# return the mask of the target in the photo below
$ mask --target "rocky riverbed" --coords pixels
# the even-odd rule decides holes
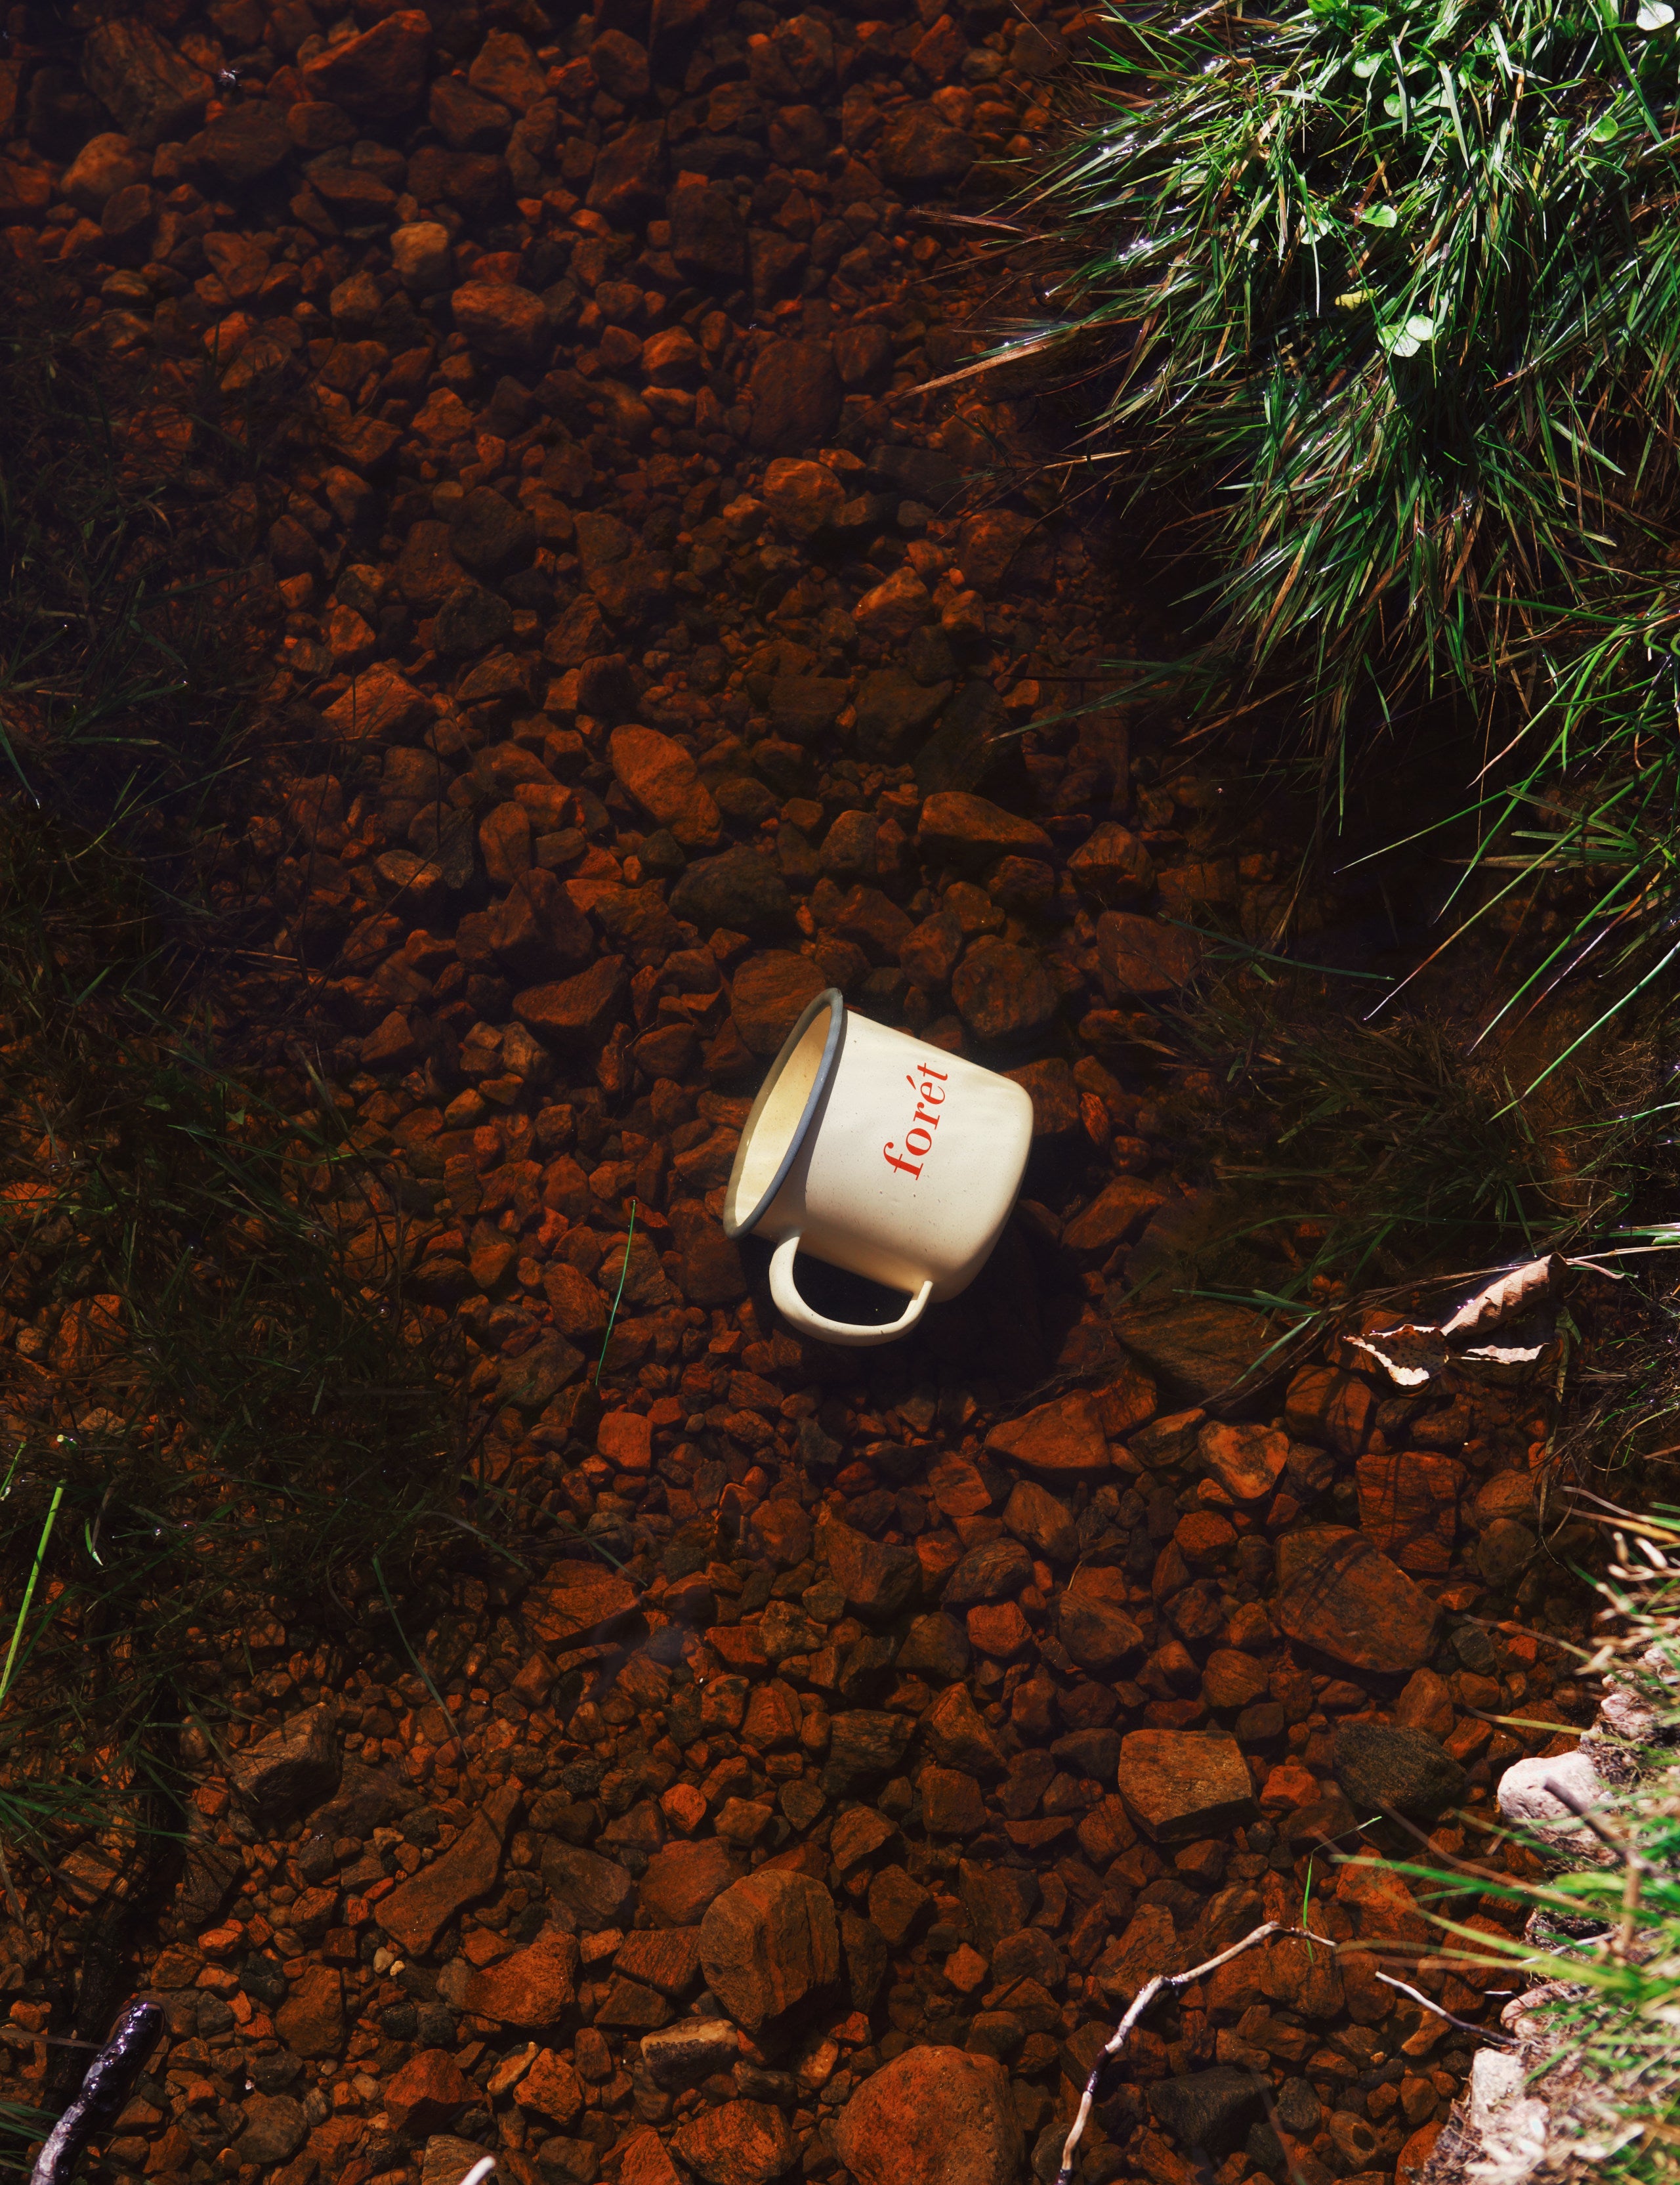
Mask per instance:
[[[1386,1806],[1460,1850],[1504,1760],[1571,1748],[1593,1709],[1550,1638],[1579,1613],[1538,1544],[1553,1417],[1545,1394],[1454,1366],[1409,1394],[1345,1344],[1276,1372],[1258,1316],[1232,1305],[1115,1308],[1199,1182],[1182,1145],[1214,1079],[1164,1062],[1157,1014],[1197,972],[1200,925],[1271,940],[1293,897],[1288,845],[1117,698],[1113,668],[1147,641],[1124,551],[1050,468],[1064,423],[1021,389],[915,390],[959,365],[1012,282],[976,227],[1047,126],[1057,72],[1094,19],[1030,0],[889,15],[606,0],[589,15],[515,0],[332,13],[301,0],[159,1],[106,20],[13,10],[0,79],[0,228],[14,265],[103,353],[152,365],[150,422],[198,397],[306,405],[309,446],[226,511],[247,528],[279,738],[248,826],[210,858],[211,897],[253,948],[220,1029],[282,1081],[304,1042],[366,1165],[323,1174],[321,1207],[375,1272],[400,1227],[422,1318],[462,1332],[487,1481],[525,1497],[539,1543],[577,1524],[600,1549],[525,1580],[465,1577],[426,1641],[428,1685],[371,1622],[366,1645],[298,1651],[279,1623],[251,1633],[215,1742],[187,1731],[197,1814],[180,1881],[124,1972],[166,2008],[168,2039],[103,2152],[113,2177],[454,2185],[483,2149],[517,2185],[1052,2178],[1078,2086],[1136,1985],[1279,1918],[1348,1947],[1273,1942],[1151,2017],[1087,2135],[1082,2178],[1373,2180],[1416,2168],[1468,2068],[1469,2039],[1377,1978],[1385,1949],[1409,1945],[1444,2009],[1477,2022],[1501,2001],[1430,1954],[1432,1930],[1358,1830]],[[1035,1111],[1027,1193],[984,1278],[894,1350],[844,1354],[794,1339],[769,1310],[761,1251],[723,1238],[721,1192],[756,1081],[805,1002],[835,985],[855,1008],[1020,1076]],[[12,2094],[39,2093],[98,1882],[86,1873],[32,1884],[0,1933]],[[25,1379],[62,1355],[63,1302],[45,1300],[12,1333]]]
[[[1169,1401],[1136,1366],[1013,1419],[940,1433],[931,1394],[872,1416],[834,1394],[768,1401],[770,1346],[731,1327],[701,1368],[756,1426],[751,1450],[719,1420],[662,1450],[645,1412],[607,1411],[592,1456],[555,1470],[570,1501],[631,1536],[628,1571],[570,1561],[517,1591],[464,1581],[438,1671],[446,1707],[388,1662],[291,1656],[273,1632],[255,1684],[234,1680],[229,1763],[198,1745],[203,1785],[185,1875],[137,1973],[167,2009],[170,2038],[107,2153],[122,2173],[422,2176],[453,2181],[482,2145],[530,2183],[693,2173],[712,2185],[894,2173],[907,2138],[927,2175],[1052,2176],[1074,2097],[1120,2008],[1150,1973],[1199,1961],[1269,1919],[1308,1923],[1338,1951],[1281,1941],[1243,1957],[1148,2021],[1099,2110],[1080,2174],[1187,2180],[1207,2158],[1223,2177],[1410,2174],[1468,2067],[1467,2039],[1378,1977],[1397,1947],[1443,2009],[1471,2020],[1504,1998],[1432,1952],[1432,1929],[1357,1832],[1381,1807],[1410,1814],[1443,1853],[1470,1849],[1499,1767],[1522,1749],[1564,1752],[1592,1706],[1508,1597],[1533,1556],[1539,1413],[1468,1394],[1397,1402],[1332,1365],[1298,1372],[1272,1422],[1231,1423]],[[75,1943],[39,1903],[29,1933],[16,1928],[9,2039],[25,2088],[45,2068],[43,1983]],[[1504,1932],[1517,1914],[1460,1897],[1455,1915]]]

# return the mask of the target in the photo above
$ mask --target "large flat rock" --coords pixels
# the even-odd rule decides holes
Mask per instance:
[[[1277,1544],[1278,1595],[1272,1613],[1288,1638],[1348,1667],[1381,1674],[1406,1674],[1425,1664],[1432,1652],[1438,1613],[1435,1603],[1362,1534],[1345,1528],[1323,1527],[1285,1535]]]
[[[986,1440],[988,1450],[1022,1467],[1055,1478],[1106,1473],[1110,1467],[1111,1457],[1096,1399],[1087,1391],[1075,1391],[992,1428]]]
[[[910,2048],[863,2081],[842,2109],[834,2127],[834,2142],[847,2168],[861,2185],[1013,2185],[1022,2168],[1024,2147],[1004,2067],[994,2059],[946,2046],[925,2045]]]
[[[438,1993],[456,2009],[514,2027],[540,2031],[555,2024],[575,1999],[579,1953],[576,1936],[557,1926],[546,1929],[529,1946],[483,1970],[474,1967],[464,1957],[449,1960],[438,1977]]]
[[[487,1895],[499,1880],[505,1838],[522,1796],[517,1783],[499,1786],[488,1795],[455,1841],[435,1861],[404,1882],[375,1908],[376,1922],[410,1956],[428,1953],[440,1931],[468,1904]]]
[[[839,1932],[833,1901],[826,1887],[807,1875],[773,1869],[751,1874],[728,1887],[710,1905],[700,1928],[700,1951],[708,1984],[736,2022],[756,2032],[769,2020],[779,2017],[813,1992],[834,1984],[840,1969]]]
[[[1126,1307],[1113,1316],[1113,1331],[1126,1349],[1178,1392],[1198,1405],[1257,1389],[1278,1361],[1267,1356],[1276,1332],[1263,1315],[1242,1306],[1186,1299],[1165,1305]]]
[[[1122,1739],[1117,1783],[1125,1807],[1139,1827],[1157,1843],[1173,1843],[1220,1836],[1259,1815],[1248,1767],[1235,1739],[1223,1733],[1147,1730],[1132,1733]]]

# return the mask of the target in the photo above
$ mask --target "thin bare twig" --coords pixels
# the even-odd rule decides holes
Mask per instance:
[[[1515,2045],[1507,2037],[1456,2017],[1418,1989],[1388,1975],[1378,1972],[1374,1975],[1379,1981],[1405,1994],[1454,2027],[1474,2035],[1479,2039],[1504,2045]]]
[[[1092,2108],[1104,2065],[1121,2051],[1140,2019],[1163,1992],[1185,1987],[1221,1967],[1257,1944],[1279,1936],[1321,1942],[1332,1951],[1338,1946],[1327,1937],[1276,1922],[1266,1922],[1215,1958],[1181,1973],[1155,1975],[1141,1988],[1091,2068],[1075,2116],[1063,2145],[1057,2185],[1070,2185],[1074,2155]]]

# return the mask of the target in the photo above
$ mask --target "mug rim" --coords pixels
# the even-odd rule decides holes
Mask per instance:
[[[808,1003],[785,1039],[756,1095],[742,1129],[726,1193],[722,1224],[725,1235],[733,1238],[750,1232],[767,1212],[782,1187],[801,1149],[832,1074],[845,1024],[846,1007],[842,990],[829,986]],[[729,1211],[729,1199],[745,1157],[752,1131],[766,1103],[810,1025],[826,1006],[831,1020],[812,1088],[784,1156],[760,1201],[745,1218],[734,1219]]]

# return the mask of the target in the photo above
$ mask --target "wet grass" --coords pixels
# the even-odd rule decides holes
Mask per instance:
[[[1668,578],[1644,577],[1636,585],[1603,579],[1514,649],[1528,664],[1524,686],[1536,696],[1532,709],[1511,721],[1505,747],[1479,776],[1464,807],[1413,835],[1404,849],[1471,829],[1474,836],[1463,880],[1444,908],[1443,949],[1450,949],[1526,906],[1541,910],[1550,930],[1543,944],[1532,945],[1488,1027],[1495,1028],[1554,987],[1589,978],[1601,992],[1601,1006],[1583,1037],[1621,1017],[1649,994],[1663,992],[1680,947],[1673,930],[1680,900],[1680,763],[1675,738],[1680,718],[1680,618]]]
[[[276,1646],[306,1653],[351,1627],[380,1562],[399,1585],[458,1472],[461,1440],[447,1352],[403,1294],[412,1218],[344,1125],[330,1087],[239,1072],[218,1047],[219,997],[237,969],[200,886],[209,848],[241,822],[241,785],[267,733],[254,689],[263,623],[240,575],[264,517],[264,482],[301,422],[284,405],[235,407],[190,373],[105,368],[53,328],[75,321],[32,300],[0,339],[0,400],[13,424],[0,456],[0,755],[11,780],[0,801],[0,1843],[11,1862],[56,1883],[79,1908],[132,1898],[159,1839],[181,1828],[181,1732],[227,1720],[227,1690],[274,1666]]]
[[[1365,1019],[1376,988],[1348,989],[1288,969],[1275,957],[1262,979],[1251,970],[1208,979],[1174,1017],[1184,1090],[1171,1105],[1207,1180],[1201,1211],[1166,1254],[1133,1253],[1126,1274],[1133,1284],[1243,1298],[1275,1314],[1303,1341],[1376,1302],[1446,1295],[1527,1257],[1641,1248],[1627,1266],[1655,1265],[1645,1248],[1670,1240],[1662,1221],[1675,1182],[1666,1019],[1659,1009],[1561,1062],[1538,1097],[1521,1098],[1540,1052],[1575,1044],[1569,1022],[1532,1043],[1477,1042],[1474,1012],[1403,1007]]]
[[[260,633],[270,610],[243,573],[260,547],[271,473],[307,427],[302,411],[278,395],[236,401],[222,396],[208,366],[171,360],[111,361],[68,335],[75,304],[46,281],[8,288],[0,365],[8,428],[0,467],[0,567],[5,577],[0,659],[0,762],[28,804],[120,845],[177,908],[187,906],[166,866],[249,752]]]

